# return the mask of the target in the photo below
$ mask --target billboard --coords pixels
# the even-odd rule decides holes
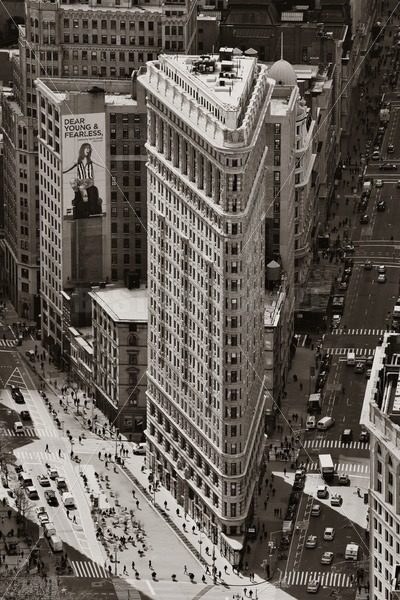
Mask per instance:
[[[98,215],[105,214],[106,180],[105,113],[88,113],[90,114],[68,115],[62,115],[62,130],[61,134],[63,163],[62,189],[63,193],[63,215],[69,219],[83,219]]]

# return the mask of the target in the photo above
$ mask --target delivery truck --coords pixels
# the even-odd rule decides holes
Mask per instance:
[[[334,464],[332,458],[330,454],[320,454],[319,457],[319,465],[321,474],[324,479],[330,479],[334,477],[335,470],[334,468]]]

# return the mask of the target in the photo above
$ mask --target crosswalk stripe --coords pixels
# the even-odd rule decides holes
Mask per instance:
[[[351,583],[348,574],[342,572],[322,571],[301,571],[294,570],[286,572],[285,579],[288,586],[306,586],[308,582],[314,579],[320,579],[321,586],[330,587],[350,587]]]
[[[17,434],[14,430],[10,429],[0,429],[0,435],[15,437],[47,437],[54,438],[59,437],[59,433],[54,429],[39,429],[35,430],[35,428],[25,427],[23,433],[19,433]]]
[[[382,335],[387,332],[385,329],[363,328],[353,328],[349,329],[340,328],[332,330],[331,335],[375,335],[377,336]]]
[[[337,472],[355,472],[369,474],[369,464],[349,463],[337,463],[333,465]],[[319,471],[319,465],[318,461],[308,462],[307,469],[308,472]]]
[[[344,443],[339,440],[314,439],[312,440],[306,440],[302,443],[304,448],[327,448],[348,449],[369,450],[370,448],[369,444],[366,442],[353,441],[353,442]]]
[[[70,561],[76,577],[80,577],[93,578],[106,578],[110,576],[104,568],[104,567],[93,561]]]

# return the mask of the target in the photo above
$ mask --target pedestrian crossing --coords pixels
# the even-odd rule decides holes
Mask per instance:
[[[332,330],[331,335],[356,335],[377,336],[383,336],[388,331],[385,329],[361,328],[349,329],[340,328]]]
[[[54,458],[56,453],[47,453],[43,451],[34,451],[14,450],[14,453],[19,461],[28,463],[31,462],[40,463],[44,464],[50,462],[54,462]]]
[[[361,358],[365,358],[373,354],[374,350],[373,348],[359,348],[337,347],[324,348],[324,352],[325,352],[329,355],[347,356],[348,351],[353,351],[357,357]]]
[[[336,472],[340,473],[344,472],[351,473],[365,474],[369,474],[370,469],[369,464],[349,463],[336,463],[334,466]],[[319,472],[320,469],[318,461],[312,461],[307,464],[307,472]]]
[[[350,587],[352,584],[352,580],[349,574],[345,573],[336,572],[331,569],[329,572],[298,571],[296,570],[287,572],[283,581],[289,586],[306,586],[308,582],[314,579],[319,579],[321,586],[330,587]]]
[[[58,438],[61,436],[57,430],[48,428],[44,429],[36,429],[32,427],[25,427],[23,433],[17,433],[12,429],[0,429],[0,436],[13,437],[24,437],[47,438]]]
[[[0,339],[0,347],[15,347],[17,342],[15,339]]]
[[[314,439],[312,440],[306,440],[301,444],[305,448],[331,448],[346,449],[367,450],[371,449],[369,443],[357,441],[353,441],[348,443],[341,442],[340,440],[320,439]]]
[[[73,569],[74,573],[76,577],[87,578],[105,578],[109,577],[109,575],[105,568],[97,563],[92,561],[71,561],[71,565]]]

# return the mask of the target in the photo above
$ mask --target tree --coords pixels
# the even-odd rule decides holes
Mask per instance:
[[[27,495],[25,490],[22,486],[18,486],[14,491],[15,497],[15,501],[16,509],[18,514],[16,520],[22,522],[24,530],[26,526],[26,521],[31,511],[33,506]]]
[[[5,441],[5,440],[0,438],[0,469],[5,477],[7,488],[9,485],[9,479],[8,481],[9,473],[9,464],[10,466],[12,456],[11,449],[9,442]]]

